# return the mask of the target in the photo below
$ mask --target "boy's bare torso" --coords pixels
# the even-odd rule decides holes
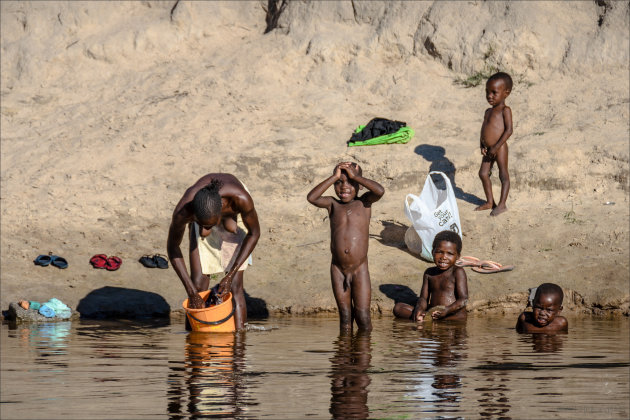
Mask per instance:
[[[337,265],[343,272],[352,271],[367,260],[369,229],[369,225],[371,214],[371,207],[367,206],[359,198],[348,203],[343,203],[334,199],[330,213],[331,243],[331,249],[333,264]]]
[[[455,270],[464,270],[459,267],[453,267],[453,270],[442,271],[436,267],[432,267],[427,270],[427,277],[429,284],[429,290],[430,296],[428,304],[429,308],[442,305],[443,306],[448,306],[452,304],[457,300],[456,291],[456,285]],[[466,316],[466,310],[458,310],[458,311],[448,316],[449,318]]]
[[[496,144],[505,130],[505,125],[503,115],[504,106],[497,106],[486,110],[481,130],[481,142],[485,147],[490,148]]]

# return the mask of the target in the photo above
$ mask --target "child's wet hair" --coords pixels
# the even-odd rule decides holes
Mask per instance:
[[[536,293],[534,299],[535,302],[538,299],[540,295],[555,295],[559,297],[559,304],[562,305],[563,299],[563,291],[561,287],[556,284],[552,283],[543,283],[536,289]]]
[[[432,248],[434,250],[436,249],[440,242],[445,241],[450,242],[456,245],[457,254],[461,254],[462,248],[462,241],[460,236],[456,233],[449,230],[445,230],[438,233],[435,237],[433,241]]]
[[[513,83],[512,79],[510,75],[504,72],[498,72],[490,76],[490,77],[487,82],[488,83],[495,80],[502,80],[504,83],[506,90],[511,91],[512,89]]]
[[[192,206],[196,217],[198,221],[210,219],[221,214],[222,207],[221,198],[219,191],[222,185],[221,181],[216,179],[211,181],[211,183],[198,191],[195,195],[192,201]]]

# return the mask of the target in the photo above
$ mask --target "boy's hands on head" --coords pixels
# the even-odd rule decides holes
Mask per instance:
[[[341,169],[345,171],[349,179],[354,179],[357,175],[358,177],[358,166],[356,166],[351,162],[343,162],[338,165]]]
[[[333,172],[333,176],[335,179],[339,179],[341,176],[341,172],[342,168],[341,167],[342,163],[340,163],[336,165],[334,170]]]

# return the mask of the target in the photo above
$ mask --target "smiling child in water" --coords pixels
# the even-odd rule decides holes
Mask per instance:
[[[535,296],[532,303],[533,311],[521,313],[516,324],[516,330],[520,333],[546,333],[563,332],[568,331],[568,322],[565,317],[558,315],[562,311],[563,295],[563,291],[558,285],[551,283],[543,283],[536,289]]]
[[[432,248],[432,254],[436,265],[427,269],[424,273],[421,291],[415,307],[402,302],[397,303],[394,308],[394,315],[399,318],[404,318],[419,322],[424,320],[428,307],[433,320],[444,319],[454,319],[465,320],[467,315],[466,306],[468,297],[467,278],[464,268],[455,266],[455,263],[460,256],[462,248],[462,242],[460,236],[454,232],[446,230],[440,232],[435,236]]]

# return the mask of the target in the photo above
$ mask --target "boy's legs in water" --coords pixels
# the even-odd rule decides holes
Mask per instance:
[[[351,273],[344,274],[338,266],[331,262],[331,280],[333,291],[338,308],[340,320],[340,330],[351,331],[353,320],[355,320],[359,329],[365,331],[371,331],[372,328],[370,315],[371,287],[367,263],[365,262]]]
[[[351,294],[350,287],[345,288],[345,276],[338,266],[331,262],[331,280],[333,292],[338,308],[340,320],[340,329],[350,331],[352,326],[352,313]]]
[[[483,156],[481,166],[479,172],[479,176],[482,182],[482,184],[486,198],[486,203],[483,204],[475,208],[475,211],[479,211],[493,209],[496,205],[493,198],[492,186],[490,177],[491,175],[491,170],[494,163],[494,160],[486,156]]]
[[[508,170],[508,147],[506,142],[497,152],[495,159],[499,170],[499,176],[501,183],[501,189],[500,202],[492,209],[491,215],[495,216],[507,211],[506,202],[510,186],[510,182]]]
[[[353,315],[354,319],[357,324],[359,331],[371,331],[372,329],[370,310],[371,298],[371,284],[367,260],[356,269],[352,279],[351,287],[353,306]]]

